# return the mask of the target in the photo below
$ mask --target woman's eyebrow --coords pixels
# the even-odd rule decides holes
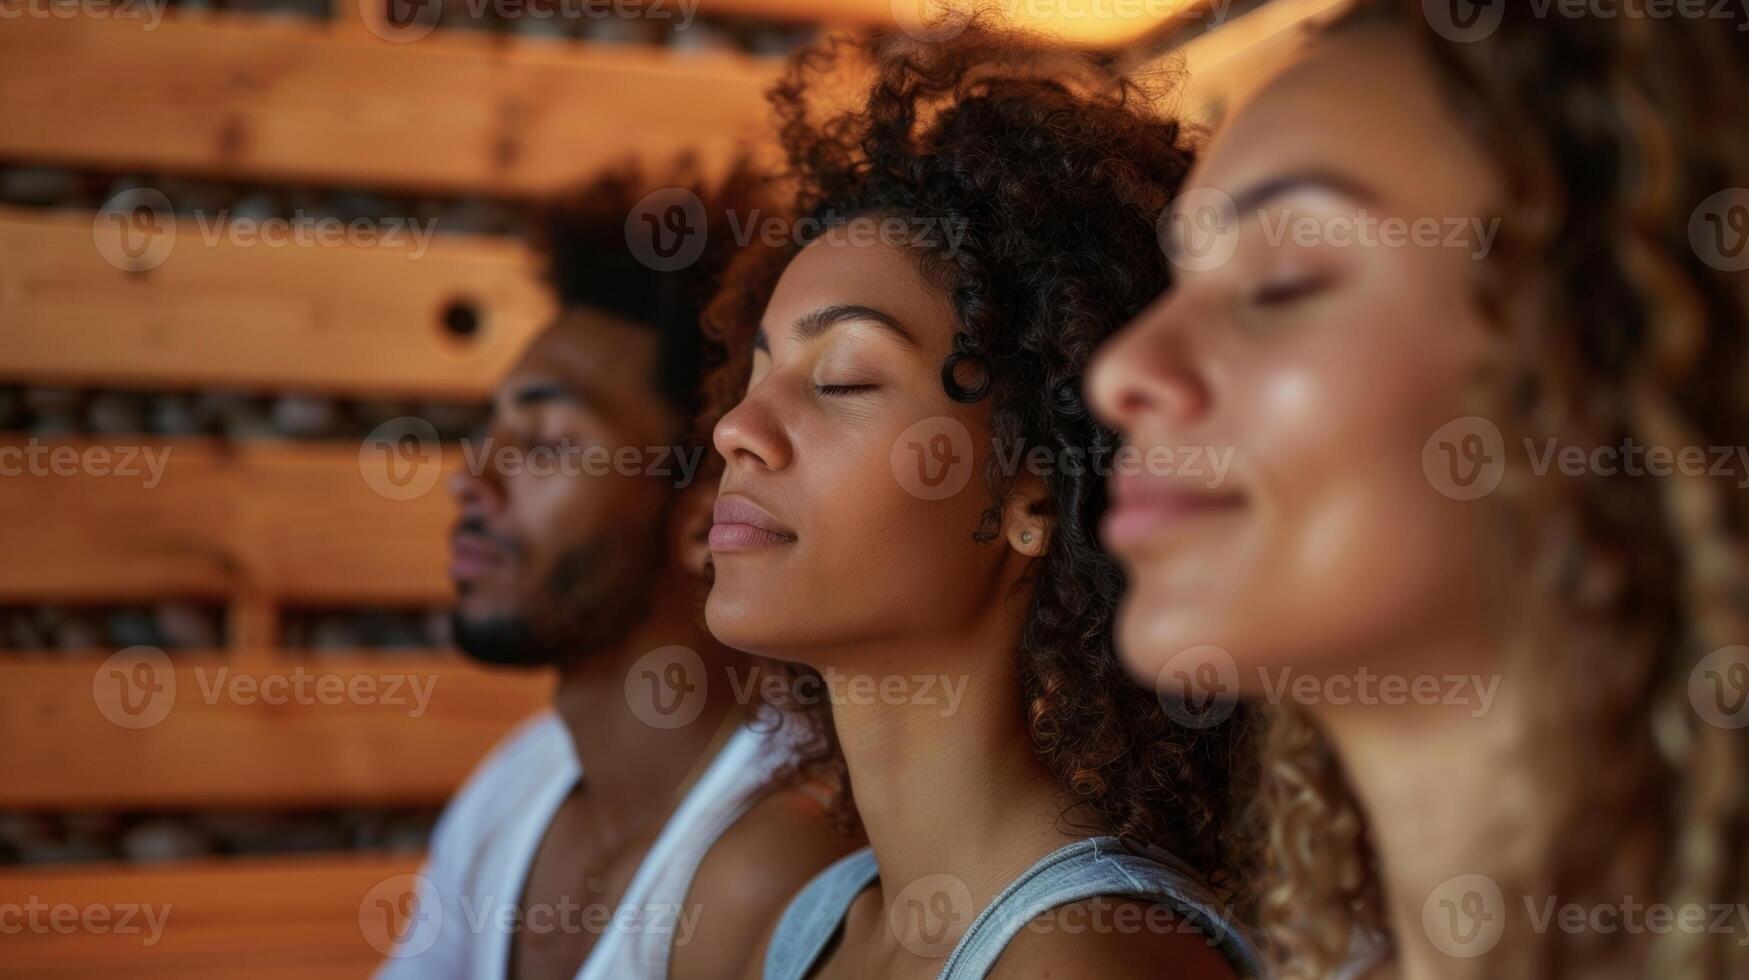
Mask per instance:
[[[1242,216],[1245,212],[1260,208],[1274,199],[1288,194],[1306,190],[1321,190],[1331,192],[1363,205],[1378,203],[1378,195],[1364,184],[1340,174],[1327,171],[1308,171],[1282,175],[1264,180],[1235,196],[1233,202],[1235,211]]]
[[[1260,211],[1264,206],[1278,198],[1303,191],[1318,190],[1330,192],[1362,206],[1375,204],[1381,199],[1377,193],[1358,180],[1328,170],[1313,170],[1280,175],[1262,180],[1230,198],[1231,212],[1219,215],[1223,227],[1235,226]],[[1169,237],[1165,245],[1168,257],[1175,261],[1183,254],[1184,243],[1176,237]]]
[[[798,318],[792,329],[794,338],[803,341],[816,338],[838,324],[851,321],[862,321],[869,322],[889,332],[909,347],[915,348],[919,346],[917,339],[898,319],[880,310],[861,304],[836,304],[816,309]]]

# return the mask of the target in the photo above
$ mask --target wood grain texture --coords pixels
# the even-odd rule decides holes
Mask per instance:
[[[441,804],[499,739],[546,704],[553,680],[544,672],[481,668],[448,651],[352,652],[350,656],[303,660],[280,653],[242,660],[213,652],[176,652],[137,689],[139,675],[113,676],[117,661],[103,655],[10,659],[0,669],[0,809],[172,810],[210,808],[429,806]]]
[[[425,247],[359,244],[268,245],[250,238],[233,239],[192,219],[165,221],[152,234],[169,236],[169,252],[147,272],[126,271],[99,255],[96,238],[116,234],[93,213],[46,212],[0,207],[0,342],[8,352],[0,362],[0,380],[24,383],[182,390],[197,388],[311,392],[364,397],[483,399],[552,315],[553,298],[542,280],[541,259],[521,242],[477,236],[432,236]],[[445,328],[444,313],[457,304],[477,313],[479,327],[465,338]]]

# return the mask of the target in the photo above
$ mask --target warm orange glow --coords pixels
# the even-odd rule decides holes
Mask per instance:
[[[1226,4],[1205,0],[986,0],[979,6],[992,5],[1008,11],[1014,23],[1046,32],[1072,44],[1096,47],[1115,47],[1135,40],[1175,18],[1198,14],[1215,18]],[[951,8],[954,0],[702,0],[701,10],[710,14],[766,17],[849,26],[903,26],[934,22],[941,12]]]

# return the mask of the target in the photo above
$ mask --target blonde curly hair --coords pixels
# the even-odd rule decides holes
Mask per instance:
[[[1452,108],[1496,167],[1504,188],[1500,245],[1478,279],[1478,298],[1503,353],[1484,384],[1508,439],[1559,437],[1586,445],[1743,446],[1749,439],[1749,274],[1730,270],[1690,240],[1703,201],[1733,188],[1749,188],[1749,16],[1742,11],[1656,18],[1633,0],[1614,18],[1537,15],[1532,4],[1506,3],[1499,27],[1480,41],[1451,41],[1429,25],[1419,0],[1372,0],[1322,30],[1395,29],[1432,64]],[[1651,895],[1674,908],[1749,903],[1749,728],[1709,722],[1690,698],[1703,669],[1749,678],[1749,495],[1736,488],[1749,474],[1533,479],[1512,459],[1499,496],[1523,549],[1516,564],[1535,605],[1526,629],[1536,638],[1536,662],[1512,665],[1544,682],[1532,722],[1546,751],[1529,763],[1561,803],[1549,818],[1554,845],[1516,882],[1572,902],[1614,904],[1624,895]],[[1364,817],[1324,736],[1301,711],[1275,709],[1263,742],[1264,791],[1260,801],[1268,848],[1257,913],[1278,975],[1321,979],[1338,973],[1356,935],[1377,935],[1389,951],[1378,870]],[[1622,935],[1556,936],[1505,943],[1486,964],[1490,976],[1572,976],[1621,960]],[[1652,940],[1647,974],[1661,978],[1749,977],[1749,953],[1729,934],[1672,930]]]

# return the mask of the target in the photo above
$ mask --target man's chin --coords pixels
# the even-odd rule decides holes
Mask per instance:
[[[556,665],[560,653],[552,644],[541,642],[525,617],[506,615],[482,617],[466,615],[458,611],[451,614],[451,630],[454,643],[469,659],[488,665],[537,668]]]

